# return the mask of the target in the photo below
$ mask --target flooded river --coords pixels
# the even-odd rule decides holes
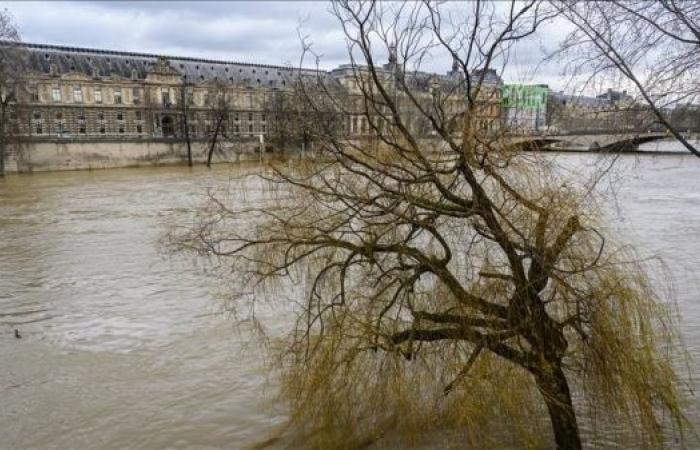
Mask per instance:
[[[247,448],[267,438],[285,423],[284,410],[271,401],[274,388],[269,388],[259,355],[241,349],[254,342],[243,326],[236,327],[214,294],[216,282],[194,261],[165,257],[156,244],[168,219],[200,203],[208,187],[223,184],[234,174],[257,169],[253,166],[221,166],[213,170],[178,168],[131,169],[10,176],[0,180],[0,428],[0,448]],[[700,280],[697,269],[700,258],[700,159],[688,156],[628,156],[617,163],[624,168],[617,192],[616,225],[647,255],[659,256],[667,264],[682,316],[683,336],[693,358],[694,373],[700,365]],[[690,418],[698,425],[700,400],[691,398]],[[590,162],[587,155],[560,155],[582,166]],[[14,338],[15,328],[23,338]]]

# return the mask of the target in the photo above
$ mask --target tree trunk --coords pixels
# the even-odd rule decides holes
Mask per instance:
[[[536,383],[539,390],[542,395],[548,410],[556,444],[557,450],[580,450],[582,447],[575,413],[567,380],[560,366],[557,365],[552,368],[550,374],[543,370],[535,374]]]
[[[0,107],[1,108],[0,113],[0,176],[4,176],[5,174],[6,143],[5,128],[5,104],[1,104]]]
[[[217,119],[216,127],[212,139],[210,147],[207,158],[207,167],[210,167],[213,154],[223,119],[223,113]]]
[[[191,167],[193,166],[192,154],[191,149],[191,142],[189,134],[188,119],[187,103],[186,90],[186,84],[183,78],[183,85],[181,91],[181,103],[183,116],[183,129],[184,135],[186,142],[187,148],[188,166]]]

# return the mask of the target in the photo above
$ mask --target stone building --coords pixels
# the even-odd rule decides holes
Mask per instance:
[[[165,138],[183,135],[183,114],[187,111],[190,136],[196,139],[207,135],[213,127],[211,112],[217,98],[222,96],[231,107],[226,126],[231,134],[251,137],[266,133],[266,119],[263,106],[267,98],[275,92],[284,89],[297,71],[283,67],[238,63],[182,57],[164,57],[147,54],[21,43],[24,53],[25,90],[17,93],[18,103],[21,107],[19,125],[21,133],[35,138],[52,137],[77,139],[86,138],[121,138],[126,139]]]
[[[647,131],[653,127],[656,119],[647,106],[637,103],[626,91],[620,92],[608,89],[605,93],[597,96],[572,95],[561,92],[551,92],[548,98],[547,111],[547,124],[550,130],[554,132],[583,133],[592,132],[638,132]]]
[[[353,74],[357,67],[343,65],[331,71],[302,70],[278,66],[241,63],[185,57],[167,57],[150,54],[24,43],[3,43],[5,47],[12,46],[21,50],[24,87],[17,95],[16,125],[20,134],[36,141],[47,140],[79,141],[84,140],[169,140],[183,138],[185,122],[190,139],[203,141],[213,132],[215,125],[214,109],[222,103],[226,105],[226,115],[223,126],[228,136],[261,141],[270,131],[270,122],[267,110],[273,97],[289,90],[298,77],[318,77],[350,98],[360,96]],[[478,96],[477,125],[479,129],[496,131],[500,128],[500,87],[502,83],[495,71],[473,74],[485,80]],[[461,83],[455,67],[445,75],[418,72],[405,75],[419,97],[428,101],[435,95],[435,91]],[[370,135],[370,127],[356,108],[344,120],[343,130],[350,136]],[[458,116],[464,109],[464,92],[453,94],[450,109]],[[397,74],[391,61],[385,68],[385,76],[389,79]]]

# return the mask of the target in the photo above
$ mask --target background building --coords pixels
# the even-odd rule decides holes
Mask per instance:
[[[504,84],[502,88],[502,104],[504,125],[509,132],[525,134],[537,133],[546,129],[548,94],[550,89],[545,85]]]

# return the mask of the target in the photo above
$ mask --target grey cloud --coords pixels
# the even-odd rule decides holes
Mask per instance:
[[[314,50],[323,55],[322,67],[331,68],[348,61],[343,35],[326,2],[60,2],[49,2],[43,3],[24,2],[0,4],[13,12],[25,41],[91,47],[119,50],[178,55],[270,64],[298,64],[301,49],[296,29],[301,25],[314,44]],[[551,27],[540,33],[539,41],[521,42],[512,55],[505,79],[514,81],[554,83],[558,72],[558,66],[541,67],[536,77],[529,74],[542,56],[540,49],[544,44],[551,46],[561,35],[561,30]],[[444,73],[452,63],[446,55],[437,55],[427,63],[426,69]]]

